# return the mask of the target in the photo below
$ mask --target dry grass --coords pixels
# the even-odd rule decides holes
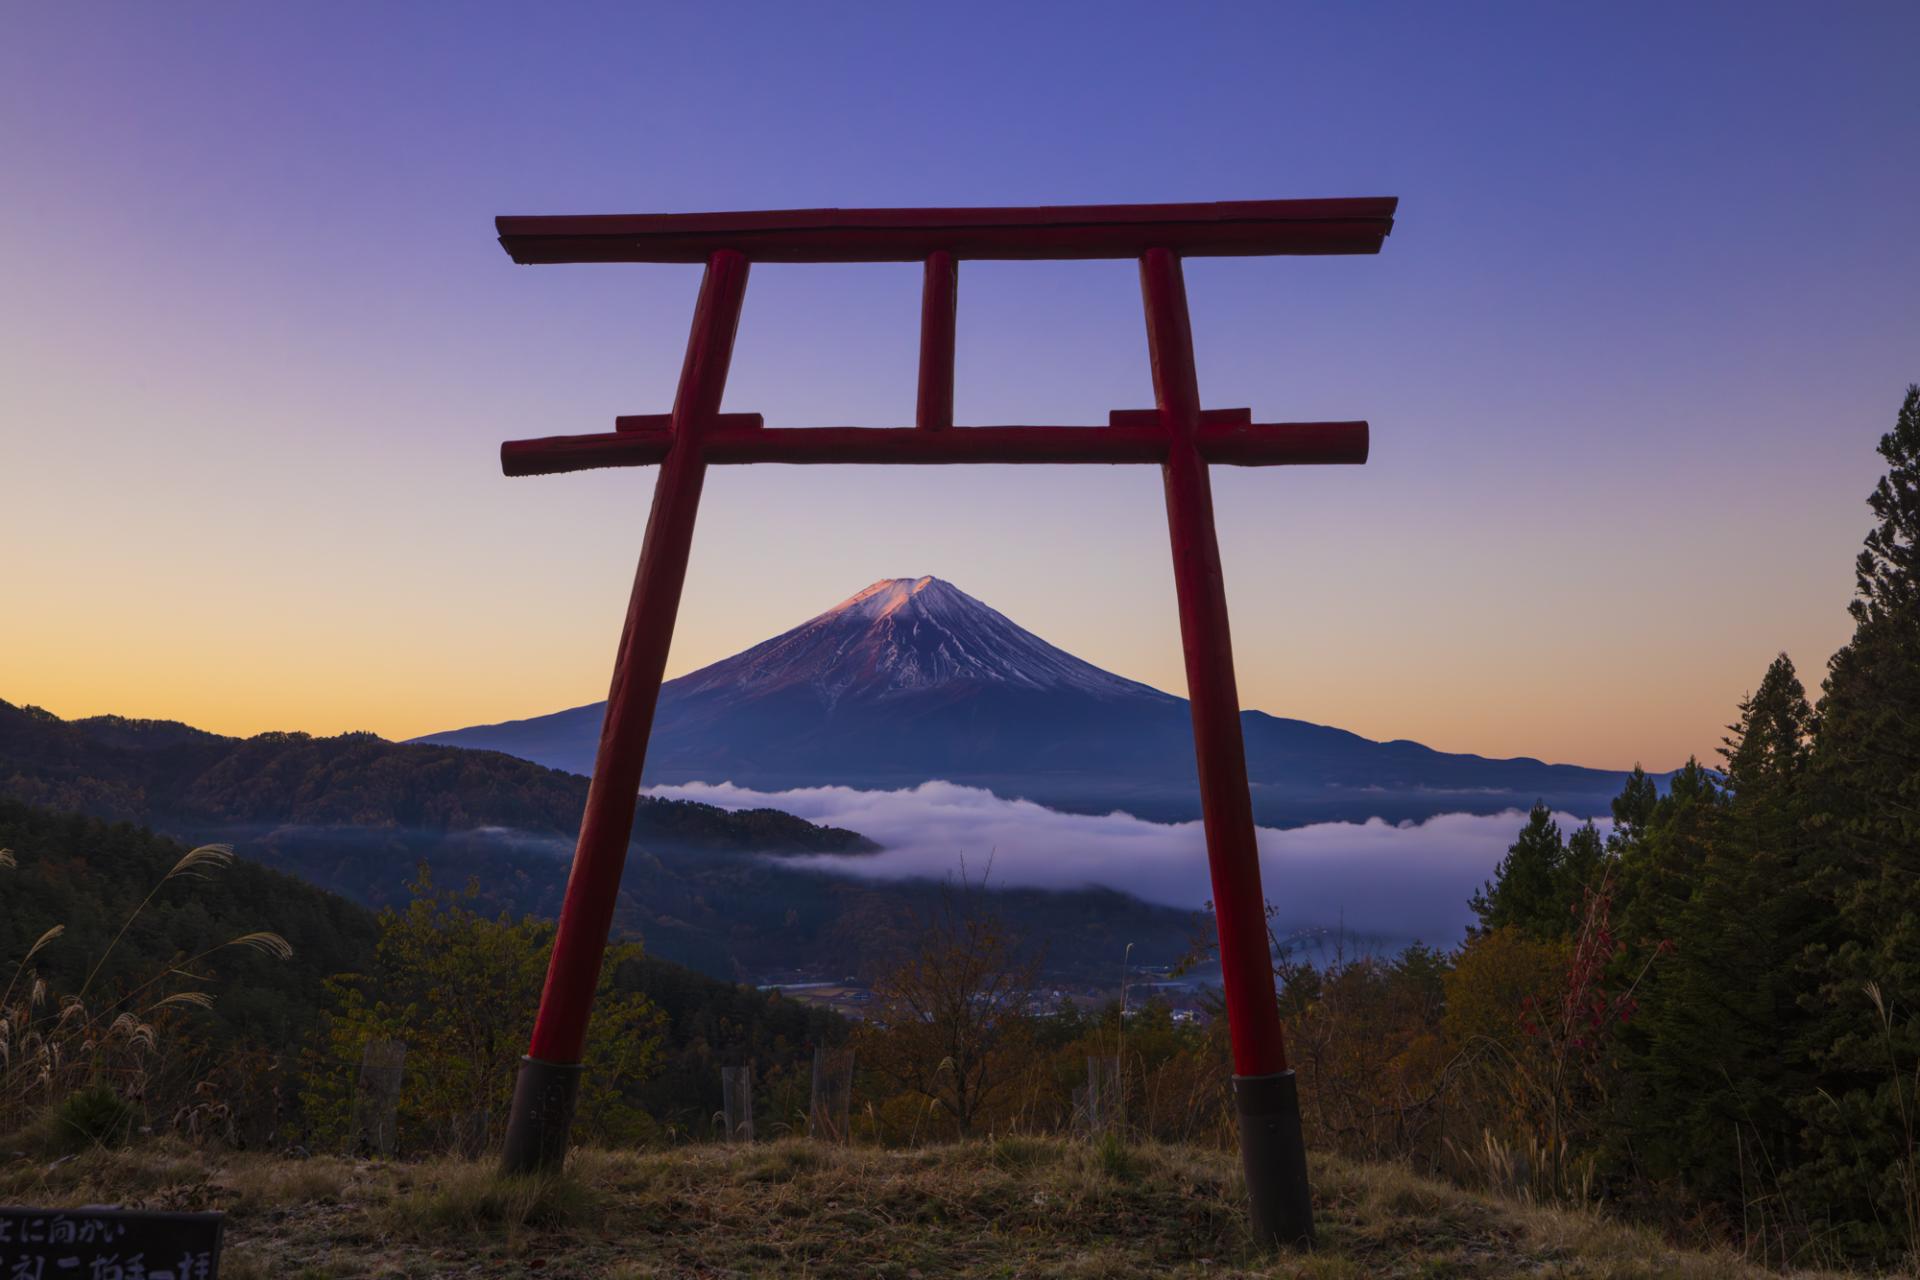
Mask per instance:
[[[165,1145],[129,1152],[96,1151],[53,1167],[25,1161],[0,1169],[0,1200],[55,1205],[105,1202],[230,1211],[228,1277],[642,1277],[1077,1277],[1501,1277],[1757,1279],[1770,1275],[1728,1256],[1685,1252],[1593,1215],[1529,1207],[1463,1192],[1389,1166],[1318,1160],[1315,1175],[1322,1248],[1311,1256],[1260,1257],[1248,1250],[1235,1157],[1206,1149],[1149,1145],[1115,1155],[1064,1141],[1023,1138],[907,1151],[831,1148],[792,1141],[749,1147],[693,1147],[661,1152],[582,1152],[559,1179],[501,1179],[485,1165],[451,1161],[404,1164],[208,1155]]]
[[[107,991],[94,992],[94,983],[138,918],[172,880],[201,880],[235,861],[230,845],[203,845],[185,852],[128,915],[113,938],[94,959],[85,979],[72,994],[53,991],[31,962],[66,932],[62,922],[47,927],[14,965],[0,993],[0,1144],[35,1148],[49,1154],[106,1138],[132,1123],[128,1099],[148,1097],[156,1082],[165,1080],[166,1049],[156,1016],[164,1010],[213,1007],[214,995],[196,987],[166,990],[177,983],[206,981],[199,966],[220,951],[239,947],[285,961],[293,955],[291,945],[277,933],[253,930],[184,959],[174,957],[140,983],[123,987],[116,999]],[[205,1103],[188,1091],[180,1115],[202,1113]],[[0,849],[0,869],[17,870],[18,861],[10,850]],[[175,1083],[162,1115],[192,1086]]]

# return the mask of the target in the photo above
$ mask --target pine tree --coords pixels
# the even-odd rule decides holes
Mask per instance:
[[[1530,812],[1528,822],[1496,869],[1494,877],[1469,899],[1483,934],[1512,925],[1539,939],[1564,939],[1573,932],[1589,889],[1597,889],[1613,853],[1591,820],[1564,838],[1548,807],[1538,802]]]
[[[1511,925],[1539,938],[1558,938],[1571,930],[1570,907],[1563,895],[1562,867],[1566,850],[1559,827],[1545,803],[1535,803],[1527,823],[1489,881],[1469,900],[1483,934]]]
[[[1614,828],[1608,839],[1610,851],[1617,854],[1622,848],[1636,844],[1643,839],[1660,797],[1657,786],[1637,762],[1626,782],[1621,794],[1612,801],[1611,807],[1614,819]]]
[[[1634,984],[1639,1004],[1617,1037],[1616,1077],[1610,1103],[1616,1119],[1603,1146],[1602,1166],[1614,1178],[1632,1180],[1673,1176],[1684,1141],[1667,1119],[1666,1092],[1673,1084],[1658,1010],[1673,1002],[1666,996],[1667,968],[1703,866],[1721,833],[1724,799],[1715,773],[1691,758],[1669,778],[1667,793],[1659,796],[1646,776],[1637,772],[1615,803],[1616,827],[1610,840],[1615,858],[1616,931],[1621,943],[1614,976]]]
[[[1855,634],[1829,663],[1810,762],[1810,842],[1802,868],[1831,912],[1831,926],[1810,940],[1806,960],[1820,988],[1808,1002],[1815,1021],[1807,1043],[1821,1077],[1800,1108],[1818,1155],[1798,1179],[1804,1194],[1836,1223],[1852,1224],[1839,1242],[1879,1253],[1920,1244],[1920,1201],[1913,1130],[1915,1065],[1920,1059],[1920,387],[1909,387],[1894,427],[1878,444],[1888,469],[1868,500],[1875,520],[1856,563]]]
[[[1807,766],[1812,712],[1790,657],[1782,652],[1770,666],[1757,690],[1740,704],[1740,719],[1728,728],[1721,754],[1726,766],[1722,774],[1728,790],[1749,804],[1770,803],[1788,798]]]
[[[1605,841],[1590,819],[1568,837],[1556,874],[1558,898],[1566,918],[1564,929],[1571,932],[1576,922],[1574,918],[1590,890],[1598,891],[1609,860],[1609,854]]]
[[[1691,896],[1701,868],[1720,832],[1725,797],[1717,774],[1691,757],[1669,780],[1667,793],[1645,802],[1653,782],[1642,774],[1632,777],[1614,806],[1618,823],[1611,841],[1616,864],[1616,909],[1619,933],[1628,950],[1626,959],[1638,969],[1652,950],[1672,941],[1679,911]],[[1619,821],[1624,812],[1632,821]]]
[[[1644,1173],[1683,1186],[1694,1199],[1734,1214],[1759,1204],[1777,1208],[1779,1173],[1799,1158],[1799,1124],[1792,1107],[1809,1083],[1804,1061],[1788,1051],[1802,1035],[1798,962],[1813,910],[1811,897],[1794,876],[1800,839],[1797,806],[1805,773],[1810,709],[1791,661],[1783,653],[1772,663],[1725,739],[1726,770],[1711,807],[1696,810],[1684,829],[1676,825],[1686,801],[1662,801],[1649,825],[1650,840],[1668,878],[1641,905],[1640,925],[1660,934],[1670,948],[1648,971],[1624,1063],[1632,1079],[1627,1125],[1634,1155]],[[1675,786],[1682,796],[1699,780],[1691,776]]]

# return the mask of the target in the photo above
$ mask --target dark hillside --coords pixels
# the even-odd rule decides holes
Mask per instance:
[[[572,840],[585,799],[587,779],[494,752],[394,743],[364,732],[319,739],[303,733],[266,733],[245,740],[220,736],[175,723],[102,717],[67,722],[42,710],[0,702],[0,795],[47,808],[145,824],[190,836],[231,827],[311,826],[446,832],[495,828]],[[636,841],[693,848],[787,852],[845,852],[870,847],[855,833],[816,826],[775,810],[734,813],[696,803],[642,798],[635,826]]]
[[[368,967],[379,931],[374,914],[363,907],[274,870],[239,860],[224,868],[172,880],[142,910],[93,983],[94,1002],[110,1003],[182,960],[252,931],[275,931],[292,945],[292,957],[282,960],[242,947],[225,948],[193,967],[214,999],[210,1009],[171,1009],[166,1016],[186,1034],[163,1039],[169,1050],[191,1044],[195,1062],[180,1065],[191,1075],[221,1058],[255,1050],[281,1060],[270,1076],[297,1071],[327,1004],[326,980]],[[0,799],[0,849],[11,849],[17,866],[0,870],[0,987],[38,937],[57,924],[65,931],[33,958],[33,969],[57,995],[75,994],[134,909],[186,851],[184,846],[129,824],[56,814]],[[813,1044],[843,1038],[844,1024],[838,1015],[646,956],[615,971],[616,988],[645,994],[665,1015],[667,1032],[660,1073],[643,1086],[644,1105],[660,1121],[686,1131],[698,1128],[719,1104],[718,1065],[753,1060],[767,1073],[800,1071]]]
[[[277,871],[240,861],[210,874],[176,877],[140,914],[95,980],[95,990],[116,991],[145,982],[179,960],[254,931],[275,931],[292,944],[292,958],[279,960],[245,948],[227,948],[195,969],[213,977],[205,986],[217,994],[212,1008],[183,1015],[211,1020],[216,1045],[241,1041],[277,1047],[297,1046],[314,1023],[325,978],[356,969],[370,952],[376,932],[371,912]],[[33,965],[55,992],[75,993],[128,917],[186,850],[184,846],[135,826],[40,810],[0,798],[0,848],[11,849],[18,866],[0,872],[0,972],[10,974],[37,938],[54,925],[65,926],[62,934],[34,957]]]
[[[438,745],[395,744],[366,733],[320,738],[290,732],[232,739],[173,723],[105,717],[74,721],[0,702],[0,798],[139,824],[188,842],[230,842],[241,856],[372,908],[402,904],[422,862],[444,886],[475,884],[484,910],[551,918],[558,912],[588,780],[499,753]],[[661,958],[728,981],[751,981],[778,969],[867,977],[892,960],[905,929],[937,892],[929,882],[880,883],[787,868],[767,855],[870,850],[865,837],[768,809],[733,812],[695,802],[642,798],[614,924]],[[1046,951],[1051,968],[1065,976],[1110,979],[1128,941],[1142,963],[1171,963],[1187,949],[1190,914],[1105,890],[1027,891],[999,894],[1009,921]]]

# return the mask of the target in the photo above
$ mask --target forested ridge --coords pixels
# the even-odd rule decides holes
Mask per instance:
[[[391,742],[366,732],[318,738],[304,733],[267,733],[239,740],[173,722],[104,717],[65,721],[41,709],[0,702],[0,794],[41,807],[151,825],[211,828],[262,824],[451,832],[489,828],[573,838],[584,804],[589,780],[495,752]],[[872,847],[856,833],[820,827],[776,810],[729,811],[694,802],[642,797],[635,821],[636,842],[736,851],[849,852]]]

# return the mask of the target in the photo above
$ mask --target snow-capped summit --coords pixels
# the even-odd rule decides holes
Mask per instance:
[[[883,617],[923,594],[927,598],[917,601],[920,608],[935,604],[944,597],[972,601],[965,594],[939,578],[930,575],[917,578],[883,578],[836,605],[824,614],[854,615],[872,618]]]
[[[970,682],[1032,691],[1069,690],[1101,698],[1145,698],[1172,702],[1170,696],[1091,665],[1031,634],[982,602],[935,576],[882,579],[792,630],[673,682],[677,693],[689,695],[725,690],[749,698],[778,689],[809,688],[830,705],[846,697],[880,698],[907,691],[926,691],[949,683]]]

